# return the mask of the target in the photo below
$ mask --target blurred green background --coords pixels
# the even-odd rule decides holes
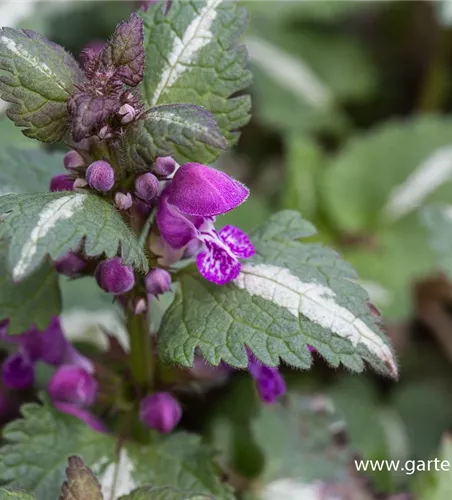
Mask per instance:
[[[242,2],[249,10],[249,27],[243,38],[248,47],[253,74],[253,117],[235,149],[222,156],[217,166],[251,186],[252,195],[247,203],[221,219],[221,224],[232,223],[247,230],[264,221],[273,212],[283,208],[297,209],[318,227],[317,240],[335,248],[357,269],[361,280],[382,316],[401,365],[398,383],[370,375],[354,375],[329,369],[319,358],[309,373],[285,371],[291,388],[290,411],[280,414],[280,408],[264,408],[257,417],[248,379],[238,373],[226,387],[192,397],[186,425],[204,429],[206,437],[214,442],[236,488],[266,491],[265,499],[310,499],[375,500],[380,498],[434,500],[452,500],[452,473],[418,473],[411,475],[384,470],[357,476],[350,464],[354,455],[372,459],[425,459],[445,457],[452,461],[452,442],[447,433],[452,427],[452,286],[429,243],[429,235],[419,213],[432,202],[452,203],[452,3],[423,1],[263,1]],[[0,24],[38,30],[76,55],[91,42],[106,40],[118,22],[127,17],[140,2],[113,1],[0,2]],[[86,281],[64,284],[65,310],[111,310],[109,300]],[[37,148],[0,114],[0,151],[6,147]],[[12,159],[2,152],[0,173],[10,167]],[[157,319],[167,305],[163,300],[155,314]],[[242,498],[256,498],[250,492]]]

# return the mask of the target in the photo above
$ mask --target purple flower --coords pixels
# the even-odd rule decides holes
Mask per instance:
[[[64,191],[72,191],[73,189],[74,180],[69,176],[65,174],[60,174],[51,178],[49,188],[51,192]]]
[[[248,352],[249,363],[248,366],[248,370],[256,382],[257,390],[262,401],[268,404],[272,404],[276,402],[276,400],[286,392],[286,385],[283,377],[279,372],[278,368],[263,365],[251,352]]]
[[[206,217],[210,217],[223,214],[235,208],[244,202],[249,195],[249,190],[242,184],[221,171],[196,163],[186,163],[179,168],[176,172],[170,187],[168,202],[176,207],[185,214]]]
[[[166,191],[161,197],[158,208],[156,220],[162,237],[171,247],[176,249],[184,247],[193,240],[199,240],[203,246],[196,258],[197,267],[204,278],[218,285],[223,285],[237,278],[241,269],[240,259],[245,259],[253,256],[255,252],[254,247],[246,234],[235,226],[226,226],[219,231],[215,230],[213,217],[197,217],[183,214],[179,209],[169,203],[169,197]]]
[[[130,123],[136,118],[137,114],[137,112],[134,107],[129,104],[125,104],[119,109],[118,113],[121,117],[121,123],[125,125]]]
[[[145,283],[146,291],[151,295],[158,295],[163,294],[169,291],[171,286],[171,276],[169,272],[164,269],[160,268],[155,268],[150,271],[145,277]]]
[[[141,400],[140,405],[140,419],[146,427],[156,429],[162,433],[169,433],[177,426],[182,416],[182,410],[179,403],[170,393],[164,392],[159,392],[148,396]]]
[[[106,192],[110,190],[114,186],[115,180],[115,174],[113,169],[111,165],[105,161],[101,160],[93,163],[87,168],[85,176],[86,179],[91,188],[102,192]]]
[[[64,159],[64,166],[67,170],[72,171],[72,170],[77,169],[84,166],[85,162],[82,156],[76,151],[72,150],[65,154]]]
[[[68,252],[68,253],[56,261],[55,262],[55,267],[58,273],[59,273],[72,278],[79,276],[82,270],[87,266],[87,262],[80,256],[73,252]]]
[[[176,161],[170,156],[165,157],[160,157],[156,159],[152,167],[152,170],[157,176],[166,177],[170,175],[175,171],[176,167]]]
[[[146,173],[139,176],[135,181],[135,192],[137,196],[143,201],[148,202],[154,199],[158,195],[159,189],[159,182],[157,178],[151,173]]]
[[[54,402],[54,407],[60,412],[74,416],[86,423],[89,427],[98,432],[102,433],[106,433],[107,429],[103,422],[90,412],[73,404],[64,402]]]
[[[100,288],[114,295],[121,295],[131,290],[135,284],[135,280],[132,266],[124,265],[119,257],[115,257],[101,262],[97,267],[95,274],[96,280]]]
[[[29,388],[33,386],[35,377],[34,366],[25,353],[21,352],[10,355],[3,363],[2,368],[2,377],[4,385],[9,388],[20,390]]]
[[[132,197],[130,193],[126,193],[118,192],[115,195],[115,203],[116,207],[120,210],[127,210],[132,207],[133,203],[133,201]]]
[[[63,365],[55,372],[48,386],[48,391],[53,400],[73,403],[82,406],[89,406],[93,404],[96,398],[98,389],[98,385],[92,374],[79,366]]]

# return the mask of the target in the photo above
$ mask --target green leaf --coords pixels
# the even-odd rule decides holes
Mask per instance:
[[[214,149],[226,149],[227,145],[212,114],[203,107],[186,104],[174,104],[172,105],[163,105],[152,108],[146,113],[146,118],[136,122],[127,129],[127,134],[123,146],[130,161],[134,168],[146,170],[156,157],[173,155],[180,164],[191,158],[193,149],[203,144]]]
[[[0,488],[0,500],[33,500],[34,498],[33,496],[23,491],[15,489],[5,488]]]
[[[82,79],[82,73],[73,57],[58,45],[51,42],[33,31],[4,28],[0,30],[0,96],[6,101],[13,103],[6,113],[18,127],[25,127],[24,134],[29,137],[45,142],[53,142],[61,140],[64,136],[68,128],[68,113],[66,104],[70,96],[75,83],[80,83]]]
[[[140,271],[146,271],[148,267],[146,256],[133,233],[123,221],[113,206],[98,196],[78,193],[60,192],[56,193],[8,195],[0,197],[0,213],[7,213],[0,227],[0,233],[11,237],[8,262],[14,280],[19,281],[31,273],[42,261],[47,253],[54,261],[69,251],[78,248],[82,240],[85,254],[89,256],[97,256],[104,253],[108,257],[113,257],[119,253],[126,264],[135,265]]]
[[[69,464],[66,470],[67,480],[63,483],[62,492],[60,496],[60,500],[102,500],[103,498],[100,485],[93,473],[89,468],[85,466],[82,460],[78,457],[74,456],[69,457]]]
[[[8,333],[12,335],[22,333],[34,325],[41,330],[45,329],[54,315],[58,315],[61,311],[61,296],[59,285],[58,276],[54,268],[49,262],[45,262],[32,274],[26,279],[19,283],[12,282],[9,277],[6,260],[7,252],[6,242],[2,241],[0,245],[0,319],[9,319]]]
[[[144,487],[136,490],[129,495],[120,498],[119,500],[209,500],[213,497],[207,497],[203,495],[202,496],[170,487],[158,488],[148,487]]]
[[[229,486],[221,482],[218,476],[219,469],[214,462],[214,455],[208,446],[202,443],[199,436],[181,433],[169,435],[154,447],[147,450],[143,450],[137,455],[131,454],[136,462],[135,477],[142,483],[146,483],[159,488],[171,486],[196,496],[206,496],[221,500],[233,500],[234,496]]]
[[[284,187],[281,198],[281,207],[286,209],[297,210],[302,212],[304,216],[311,217],[315,215],[318,202],[317,186],[318,180],[322,171],[324,160],[322,152],[319,146],[312,140],[306,137],[297,134],[288,136],[286,140],[286,166]]]
[[[94,474],[103,474],[108,464],[114,461],[115,455],[116,441],[110,436],[91,430],[86,424],[72,416],[60,413],[47,403],[42,406],[37,404],[27,404],[22,407],[23,419],[16,420],[8,424],[3,431],[3,438],[8,442],[0,450],[0,480],[12,487],[20,487],[35,495],[38,500],[48,500],[58,497],[65,475],[65,468],[69,457],[75,454],[82,458],[83,462],[93,469]]]
[[[447,434],[443,437],[440,455],[435,462],[437,469],[426,472],[418,476],[413,490],[416,494],[416,498],[420,500],[449,500],[452,496],[452,472],[450,468],[452,461],[452,437]]]
[[[213,113],[223,136],[228,140],[229,146],[238,139],[238,129],[246,124],[249,119],[250,101],[249,96],[230,97],[249,86],[251,79],[251,74],[245,67],[247,60],[246,48],[237,45],[237,40],[245,28],[246,12],[233,3],[219,0],[200,1],[174,2],[165,16],[162,2],[152,5],[146,13],[142,13],[145,29],[145,37],[146,67],[143,90],[143,97],[148,106],[186,102],[202,106]],[[190,160],[206,163],[212,162],[218,155],[217,151],[200,145],[189,152],[184,151]]]
[[[2,149],[6,147],[25,148],[32,148],[36,149],[36,143],[30,140],[21,133],[21,130],[16,127],[12,121],[8,119],[6,115],[2,115],[0,119],[0,145]]]
[[[440,204],[436,204],[424,208],[421,212],[421,221],[430,233],[430,243],[437,255],[442,269],[451,275],[452,273],[452,205]]]
[[[312,360],[306,345],[312,345],[334,367],[341,363],[353,371],[363,371],[365,359],[378,371],[396,376],[398,371],[395,360],[386,338],[377,325],[369,305],[367,293],[356,283],[357,277],[353,269],[339,258],[336,253],[317,244],[304,244],[289,238],[298,237],[307,229],[307,234],[312,234],[312,226],[306,226],[299,217],[297,225],[292,222],[297,216],[292,212],[283,212],[271,218],[268,223],[250,236],[256,247],[256,258],[242,265],[242,272],[233,283],[220,287],[206,281],[192,268],[181,274],[180,285],[173,303],[164,316],[159,334],[159,352],[164,360],[191,367],[194,359],[194,350],[199,349],[208,362],[217,365],[223,360],[232,366],[246,368],[248,361],[245,346],[246,344],[264,364],[277,365],[280,358],[293,366],[306,369],[310,367]],[[277,227],[284,228],[288,220],[292,220],[291,230],[285,240]]]
[[[343,254],[354,265],[363,281],[369,284],[369,290],[378,289],[374,301],[387,317],[400,318],[410,313],[410,288],[412,283],[435,270],[435,260],[426,238],[416,211],[430,201],[449,202],[452,195],[452,151],[450,144],[451,119],[437,115],[409,120],[393,122],[354,138],[339,154],[325,171],[322,188],[322,197],[327,214],[340,232],[344,235],[344,239],[362,243],[344,246]]]
[[[63,167],[63,153],[59,152],[50,153],[40,148],[19,149],[14,147],[4,147],[0,149],[0,190],[2,194],[26,192],[44,192],[48,190],[51,177],[61,172]],[[30,141],[24,139],[29,143],[34,144]]]

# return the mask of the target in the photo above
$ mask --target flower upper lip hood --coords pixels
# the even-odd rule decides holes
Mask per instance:
[[[222,172],[198,163],[186,163],[179,168],[175,174],[169,192],[168,202],[175,206],[182,212],[189,215],[208,217],[219,215],[234,209],[245,201],[249,195],[249,189],[241,183]]]

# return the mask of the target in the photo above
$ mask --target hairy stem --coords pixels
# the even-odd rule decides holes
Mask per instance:
[[[154,363],[152,346],[147,317],[144,313],[138,315],[128,311],[127,316],[127,326],[130,342],[130,360],[132,376],[139,387],[147,391],[152,387],[153,383]]]

